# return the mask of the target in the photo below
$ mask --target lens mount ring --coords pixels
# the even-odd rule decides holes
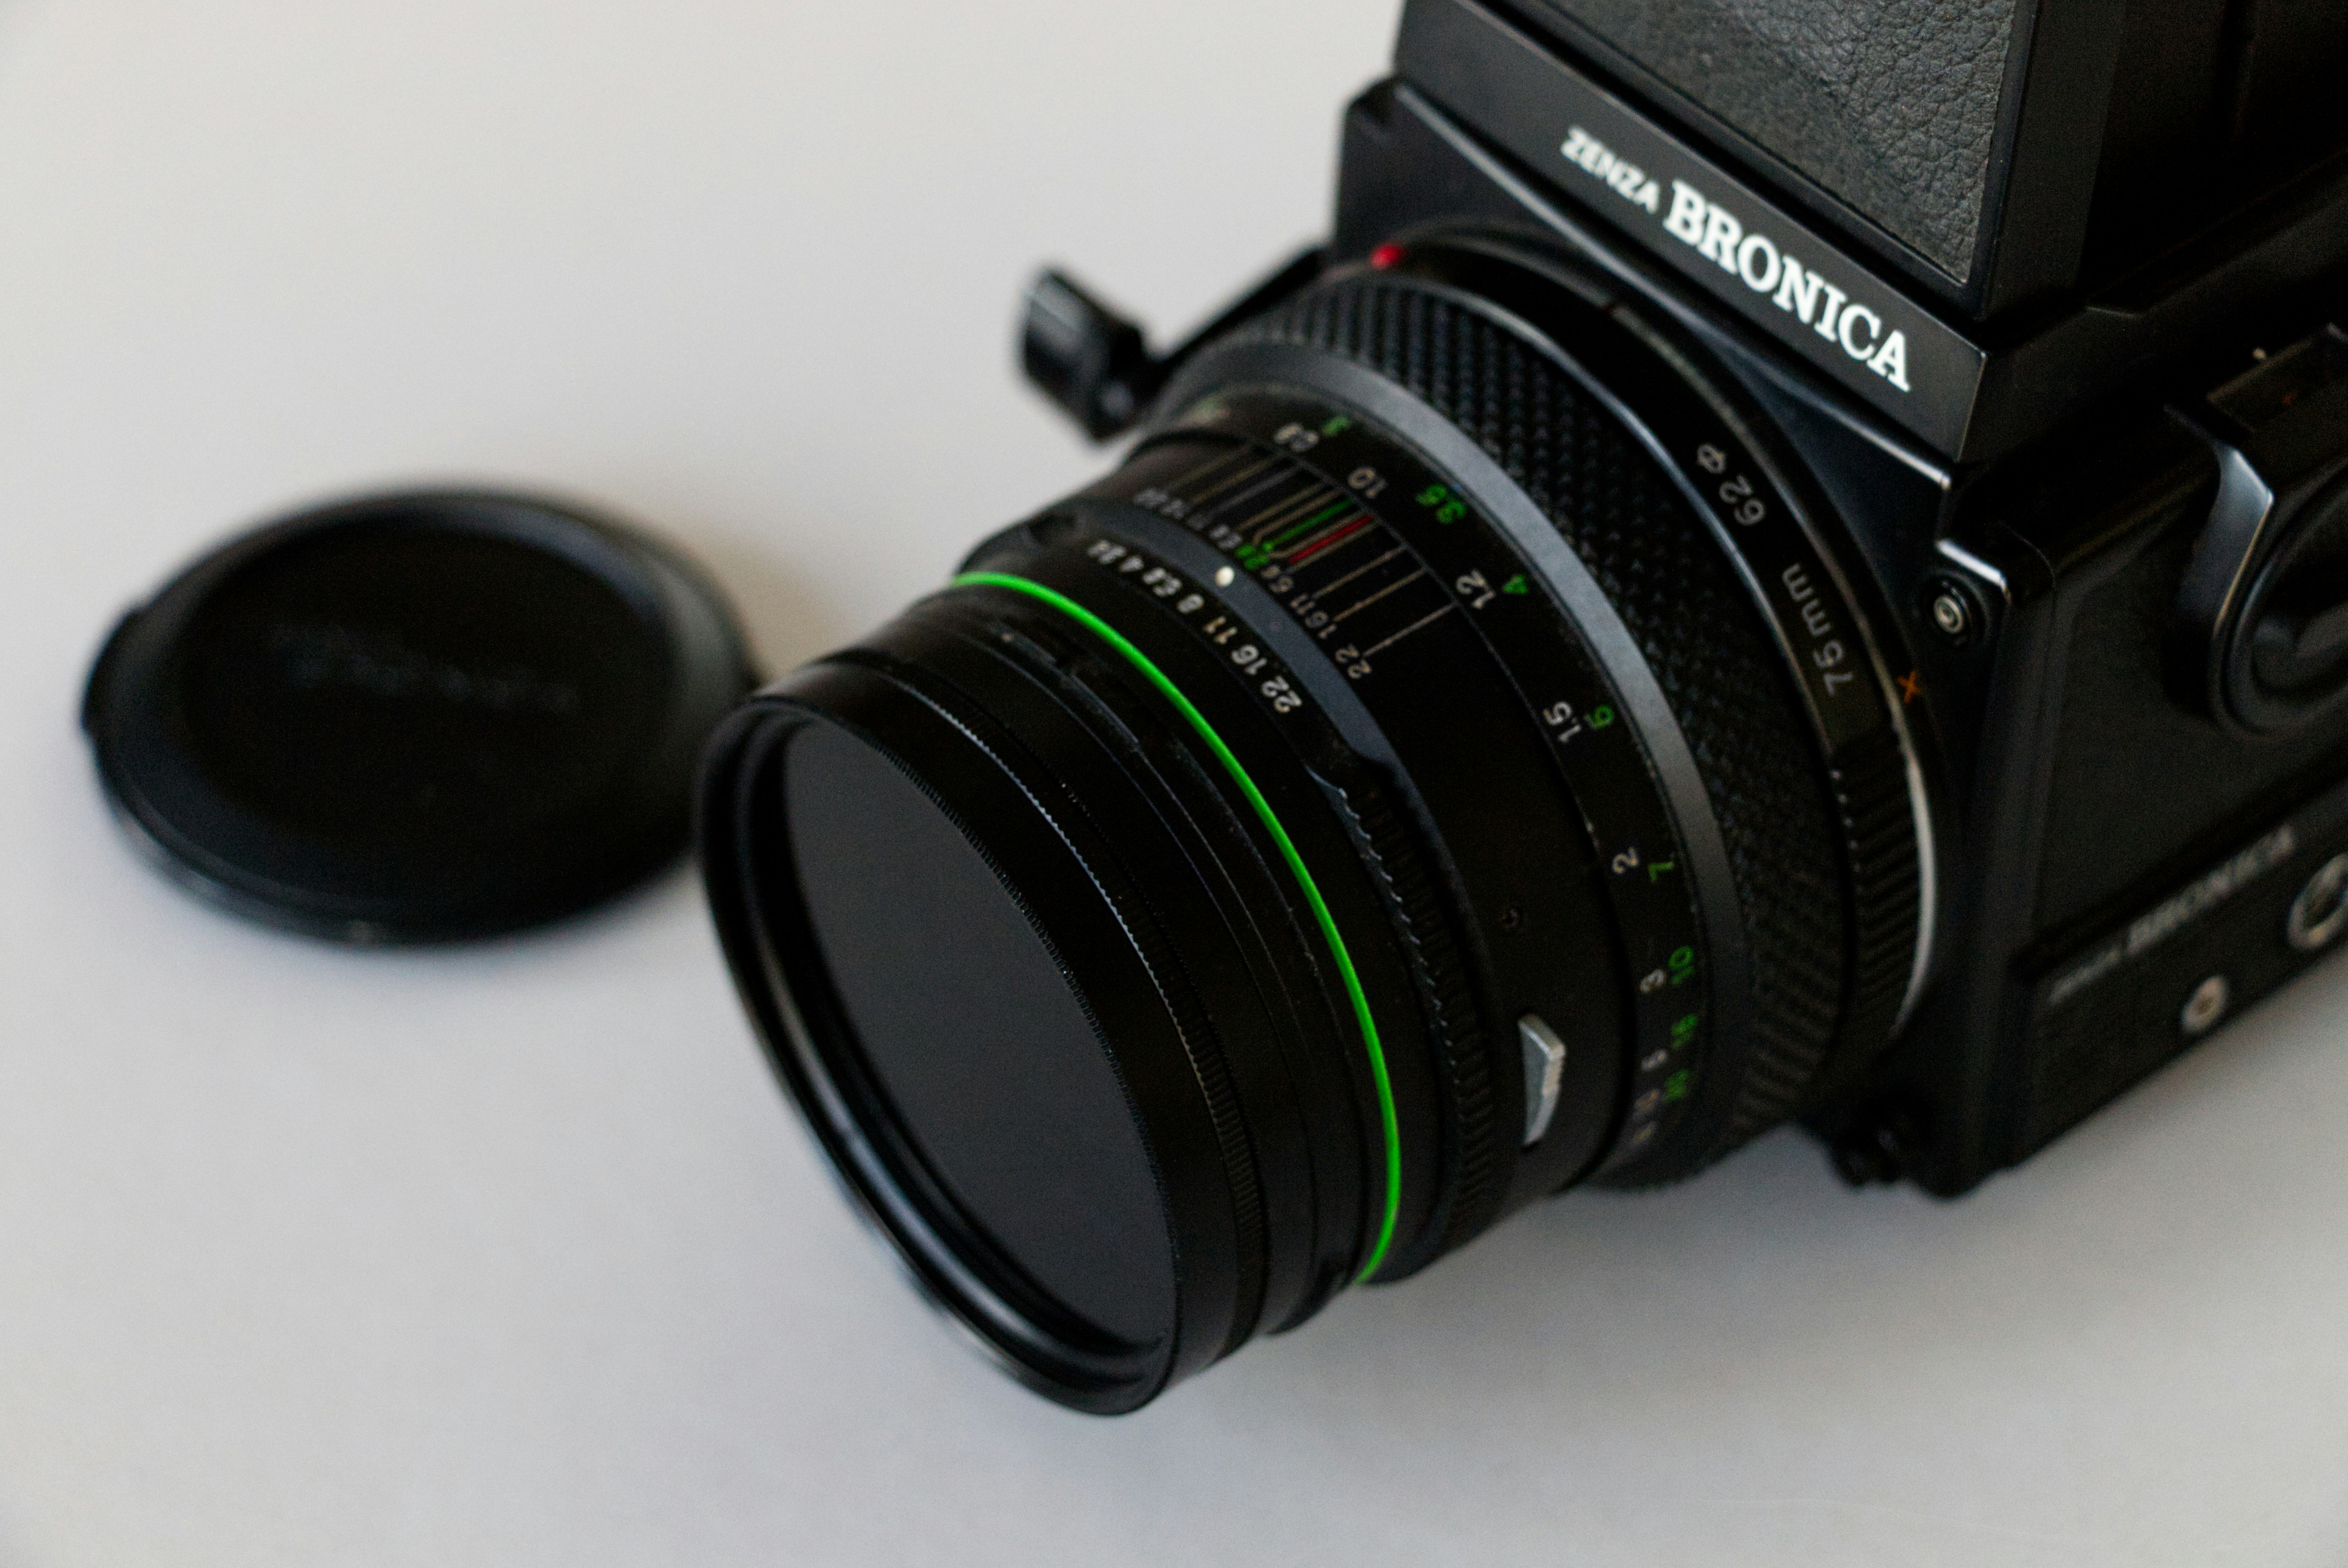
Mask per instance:
[[[1699,346],[1551,256],[1504,240],[1464,237],[1408,247],[1405,269],[1458,293],[1488,316],[1532,333],[1547,356],[1608,407],[1672,477],[1736,569],[1773,633],[1828,766],[1850,868],[1854,910],[1854,974],[1834,1071],[1897,1034],[1915,1006],[1929,972],[1935,915],[1933,819],[1902,690],[1878,625],[1892,624],[1879,602],[1871,603],[1863,571],[1846,568],[1818,523],[1828,508],[1764,434],[1766,420],[1731,390]]]

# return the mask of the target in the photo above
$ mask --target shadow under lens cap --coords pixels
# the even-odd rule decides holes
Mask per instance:
[[[108,798],[139,845],[176,881],[241,914],[330,939],[364,943],[445,941],[504,932],[573,913],[636,883],[674,860],[686,842],[692,780],[702,739],[753,684],[744,641],[722,597],[685,558],[639,533],[562,504],[494,491],[387,494],[308,511],[242,537],[194,563],[114,630],[93,668],[82,714]]]

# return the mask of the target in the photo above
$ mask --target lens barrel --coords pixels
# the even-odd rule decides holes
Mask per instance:
[[[1457,234],[1384,249],[1401,264],[1344,273],[1198,356],[1161,401],[1166,415],[1114,475],[981,545],[955,583],[870,638],[762,692],[718,733],[704,774],[703,864],[728,960],[783,1079],[851,1191],[930,1295],[1031,1387],[1084,1410],[1126,1411],[1247,1341],[1304,1320],[1348,1281],[1398,1279],[1480,1233],[1512,1207],[1584,1181],[1633,1185],[1684,1176],[1808,1104],[1879,1050],[1914,996],[1930,944],[1931,815],[1863,576],[1844,570],[1822,508],[1690,342],[1548,256]]]

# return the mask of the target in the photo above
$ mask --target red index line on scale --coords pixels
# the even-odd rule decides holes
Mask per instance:
[[[1368,513],[1365,512],[1286,561],[1286,565],[1292,570],[1354,535],[1372,521]]]

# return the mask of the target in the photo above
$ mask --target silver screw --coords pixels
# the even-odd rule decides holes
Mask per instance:
[[[2198,1036],[2208,1032],[2225,1016],[2230,998],[2230,984],[2221,975],[2211,975],[2202,981],[2190,995],[2182,1011],[2179,1021],[2188,1036]]]
[[[2333,857],[2317,871],[2302,887],[2289,912],[2285,934],[2292,947],[2302,952],[2316,952],[2333,943],[2348,926],[2348,853]]]
[[[1955,590],[1942,590],[1931,603],[1931,613],[1934,623],[1942,633],[1952,639],[1962,639],[1970,633],[1972,614],[1964,600]]]

